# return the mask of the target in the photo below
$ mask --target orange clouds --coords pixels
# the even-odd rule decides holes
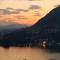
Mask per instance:
[[[34,24],[41,18],[47,14],[47,13],[53,9],[56,4],[60,4],[60,0],[24,0],[26,1],[22,0],[5,0],[1,2],[0,0],[1,5],[0,3],[0,9],[4,8],[2,9],[5,9],[1,12],[0,13],[0,22],[3,21],[4,23],[4,21],[8,23],[9,21],[9,23],[13,22],[11,23],[24,24],[33,25]],[[10,7],[13,9],[8,9],[8,10],[5,8]],[[1,13],[5,12],[4,13],[4,14]],[[42,9],[41,10],[41,8],[42,8]],[[19,12],[18,13],[18,11],[19,11]]]
[[[42,11],[39,10],[41,9],[37,10],[31,10],[28,12],[22,12],[18,14],[14,14],[4,15],[0,15],[0,22],[3,21],[8,22],[6,23],[11,23],[24,24],[31,25],[35,24],[38,20],[38,18],[39,20],[41,16],[42,18],[43,13],[42,15]]]

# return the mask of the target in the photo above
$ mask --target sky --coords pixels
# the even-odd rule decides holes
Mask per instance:
[[[11,24],[12,23],[23,24],[32,25],[36,23],[37,21],[43,17],[48,13],[54,8],[58,5],[60,5],[60,0],[0,0],[0,23],[7,23],[5,22],[9,23],[8,22]]]

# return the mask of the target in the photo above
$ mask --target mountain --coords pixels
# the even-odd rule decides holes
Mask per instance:
[[[55,8],[51,11],[44,17],[37,22],[34,26],[31,27],[35,30],[36,30],[36,32],[40,33],[40,35],[45,37],[45,36],[49,38],[55,38],[56,39],[57,37],[57,40],[60,39],[60,16],[59,18],[60,14],[60,6],[56,7],[58,8]]]
[[[59,18],[60,12],[60,6],[56,8],[51,11],[44,17],[37,22],[33,27],[34,29],[38,29],[39,26],[41,28],[39,29],[48,28],[46,29],[50,28],[49,29],[59,28],[60,22],[60,16]]]
[[[15,24],[17,23],[13,24],[8,24],[4,23],[6,24],[0,24],[0,36],[1,34],[5,35],[15,31],[19,29],[25,28],[29,26],[28,25],[22,24]]]
[[[49,41],[53,40],[57,42],[60,42],[60,6],[59,6],[55,8],[51,11],[44,17],[41,19],[34,25],[28,28],[22,29],[20,31],[20,29],[8,34],[4,36],[3,35],[3,39],[6,43],[6,41],[11,41],[9,42],[13,41],[14,43],[15,44],[16,43],[17,44],[21,43],[20,44],[28,43],[32,42],[30,43],[34,43],[36,39],[37,40],[41,40],[45,39],[43,40],[47,39]]]

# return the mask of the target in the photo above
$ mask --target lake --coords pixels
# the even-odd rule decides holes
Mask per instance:
[[[60,60],[60,53],[56,52],[50,52],[48,49],[48,51],[40,48],[36,48],[26,47],[11,47],[7,49],[2,47],[0,47],[0,60]]]

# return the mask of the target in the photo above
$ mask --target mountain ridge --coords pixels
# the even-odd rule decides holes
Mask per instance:
[[[57,44],[55,43],[60,42],[60,16],[59,18],[60,14],[60,6],[56,8],[55,8],[51,11],[44,17],[41,19],[34,25],[30,27],[23,29],[20,30],[20,29],[8,34],[3,36],[3,39],[4,45],[8,45],[6,44],[10,45],[19,46],[21,44],[27,44],[32,43],[33,45],[36,44],[41,43],[43,41],[47,41],[51,43],[51,44]],[[7,43],[8,40],[9,43]],[[2,40],[2,39],[1,38],[1,40]],[[53,42],[54,40],[54,43]]]
[[[59,18],[60,10],[60,6],[56,8],[55,8],[51,11],[44,17],[41,19],[34,25],[25,29],[22,29],[21,32],[24,33],[24,31],[27,35],[28,33],[27,37],[30,33],[32,35],[36,34],[39,35],[37,34],[41,35],[40,34],[44,35],[45,34],[50,35],[48,34],[55,33],[60,32],[60,31],[59,32],[58,29],[59,31],[60,29],[60,26],[59,28],[60,22],[60,16]],[[19,32],[20,32],[20,30],[16,30]],[[57,31],[55,31],[57,28],[58,30]],[[14,32],[14,34],[15,34],[15,33]],[[18,33],[17,34],[18,36]],[[23,35],[22,34],[22,36],[23,36]],[[47,37],[48,37],[48,36],[47,35]]]

